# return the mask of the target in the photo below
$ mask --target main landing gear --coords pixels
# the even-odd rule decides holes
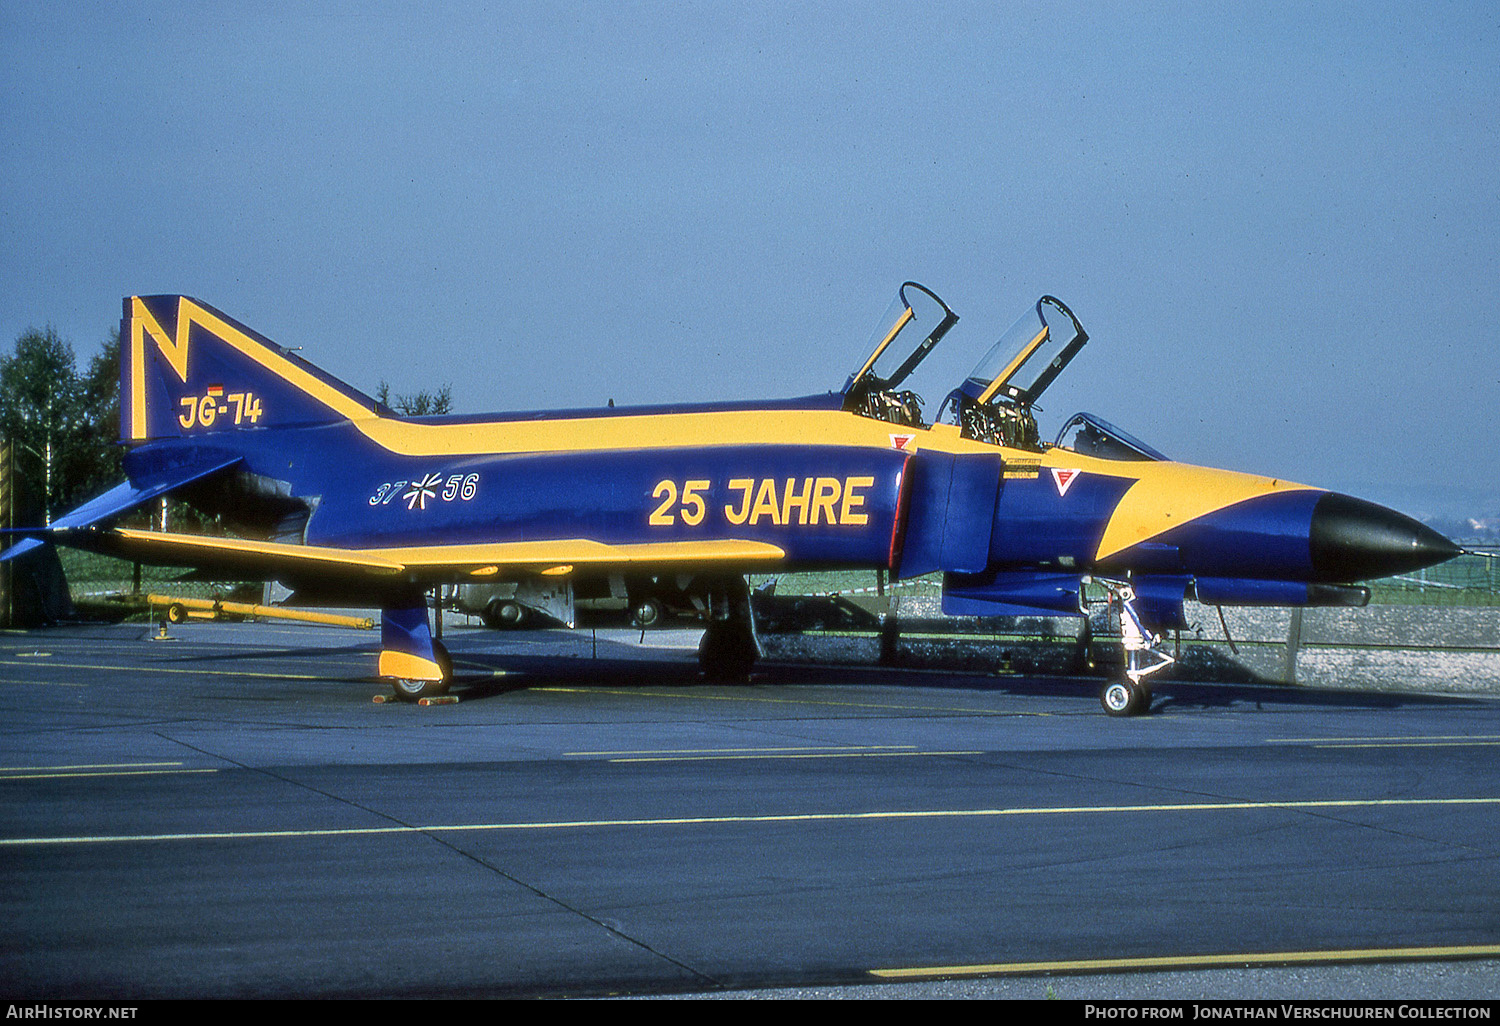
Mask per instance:
[[[1149,711],[1152,699],[1151,689],[1145,678],[1173,663],[1175,659],[1157,647],[1162,640],[1144,625],[1135,607],[1135,593],[1128,583],[1109,581],[1100,581],[1108,590],[1112,600],[1118,596],[1121,606],[1121,639],[1125,654],[1125,677],[1107,682],[1101,690],[1100,699],[1104,709],[1110,716],[1127,716],[1142,715]]]
[[[443,643],[433,637],[429,624],[427,597],[423,592],[414,591],[391,599],[382,610],[382,647],[377,674],[390,682],[397,698],[412,702],[433,698],[446,693],[452,680],[452,661]]]
[[[748,584],[742,576],[713,581],[709,587],[706,614],[707,627],[698,648],[699,666],[705,677],[715,681],[740,684],[748,683],[753,666],[762,653],[755,627]]]

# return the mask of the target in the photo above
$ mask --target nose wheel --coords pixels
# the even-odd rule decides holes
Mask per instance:
[[[1100,697],[1103,708],[1110,716],[1128,716],[1143,715],[1149,711],[1152,699],[1151,690],[1143,684],[1127,679],[1108,682],[1101,690]]]

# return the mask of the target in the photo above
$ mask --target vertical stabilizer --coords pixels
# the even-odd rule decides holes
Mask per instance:
[[[121,440],[131,443],[158,438],[205,436],[226,431],[315,424],[377,416],[377,402],[211,307],[183,295],[125,298],[121,328]]]

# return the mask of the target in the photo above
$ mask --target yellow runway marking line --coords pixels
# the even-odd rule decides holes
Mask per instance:
[[[18,772],[97,770],[108,769],[141,769],[171,767],[183,767],[181,761],[162,761],[160,762],[145,762],[94,764],[53,765],[45,766],[0,766],[0,774]]]
[[[1500,735],[1406,735],[1402,736],[1360,736],[1344,738],[1332,737],[1276,738],[1267,739],[1267,744],[1290,744],[1356,742],[1384,742],[1470,740],[1500,740]]]
[[[307,839],[325,837],[359,838],[397,835],[568,830],[584,829],[749,824],[776,824],[996,818],[1065,815],[1281,810],[1288,811],[1366,808],[1500,805],[1500,797],[1435,799],[1354,799],[1272,802],[1232,802],[1159,805],[1096,806],[941,810],[905,810],[865,812],[803,813],[490,823],[409,825],[339,828],[316,828],[263,831],[224,831],[193,833],[20,838],[0,838],[0,848],[51,845],[226,840]]]
[[[29,686],[87,687],[85,683],[66,681],[53,681],[29,679],[25,680],[19,680],[7,678],[0,678],[0,683]]]
[[[165,769],[61,772],[41,772],[26,774],[0,774],[0,783],[17,780],[112,777],[129,776],[207,774],[217,773],[218,769],[210,768],[199,769]]]
[[[1500,746],[1500,741],[1426,741],[1422,742],[1378,742],[1356,743],[1333,743],[1312,745],[1311,747],[1326,749],[1393,748],[1461,747],[1491,747]]]
[[[1500,956],[1500,945],[1474,945],[1470,946],[1343,949],[1320,951],[1265,952],[1056,961],[1004,963],[868,970],[871,975],[885,979],[913,979],[989,975],[1102,972],[1138,969],[1182,969],[1218,966],[1263,966],[1295,964],[1481,958]]]
[[[724,748],[642,750],[610,750],[566,752],[567,756],[614,757],[645,756],[704,755],[759,753],[806,752],[912,751],[917,747],[912,745],[829,745],[809,746],[779,746]]]
[[[218,670],[198,668],[181,668],[151,664],[130,666],[91,664],[48,663],[50,667],[98,671],[140,673],[183,674],[209,676],[221,676],[289,680],[319,680],[332,682],[333,678],[327,675],[258,672],[231,670]],[[0,665],[17,665],[1,659]]]
[[[802,753],[722,754],[614,757],[607,761],[614,763],[649,763],[672,762],[767,760],[861,758],[876,758],[973,755],[986,754],[983,750],[914,751],[833,751],[813,753]]]
[[[1500,746],[1500,735],[1440,735],[1436,736],[1406,736],[1338,738],[1334,737],[1312,738],[1268,739],[1267,744],[1300,744],[1318,748],[1434,747],[1493,746]]]

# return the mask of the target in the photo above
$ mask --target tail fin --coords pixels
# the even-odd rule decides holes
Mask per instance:
[[[378,403],[206,304],[182,295],[125,298],[121,328],[121,439],[129,443],[167,437],[197,436],[256,427],[307,425],[379,416]]]

